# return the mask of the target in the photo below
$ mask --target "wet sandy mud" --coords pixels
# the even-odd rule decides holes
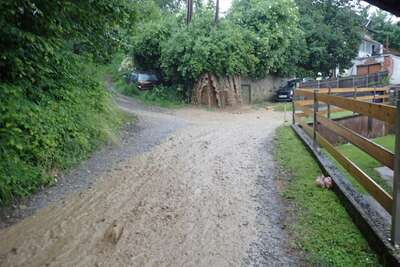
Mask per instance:
[[[201,109],[185,108],[169,113],[138,108],[130,105],[129,98],[122,98],[119,103],[125,110],[138,113],[139,119],[153,121],[162,121],[167,133],[154,144],[136,153],[129,154],[122,160],[114,162],[113,170],[100,173],[92,187],[68,195],[19,222],[0,231],[0,266],[243,266],[298,266],[297,258],[287,246],[287,235],[282,228],[283,207],[273,180],[275,168],[271,153],[274,130],[282,123],[282,114],[263,109],[256,110],[249,108],[233,112],[206,111]]]

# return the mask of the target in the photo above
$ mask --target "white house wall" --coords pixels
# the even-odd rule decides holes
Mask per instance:
[[[383,50],[383,46],[380,43],[368,41],[366,40],[362,40],[358,52],[358,58],[370,57],[373,53],[373,47],[375,47],[379,49],[379,53],[382,54]]]
[[[393,65],[393,72],[391,76],[390,83],[393,84],[400,84],[400,57],[392,55]]]

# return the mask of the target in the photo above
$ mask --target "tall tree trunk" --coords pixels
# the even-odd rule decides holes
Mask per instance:
[[[201,76],[193,88],[192,99],[192,104],[205,105],[212,107],[224,108],[227,106],[236,106],[241,105],[242,101],[240,93],[240,76],[229,76],[219,77],[215,75],[210,73],[206,73]]]
[[[216,0],[216,4],[215,15],[215,24],[217,24],[219,19],[219,0]]]
[[[186,21],[187,25],[191,22],[193,13],[193,0],[187,0],[187,19]]]

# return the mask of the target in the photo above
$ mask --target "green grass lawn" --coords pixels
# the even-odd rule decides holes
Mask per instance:
[[[276,139],[275,156],[282,173],[276,178],[285,184],[281,194],[290,202],[290,210],[294,212],[296,218],[294,223],[289,222],[289,230],[294,239],[297,246],[305,251],[310,265],[319,266],[379,266],[377,256],[371,249],[351,219],[333,191],[321,189],[315,185],[315,177],[321,174],[321,170],[314,159],[289,126],[277,129]]]
[[[355,146],[351,144],[345,144],[337,147],[338,150],[346,156],[365,172],[375,181],[384,188],[387,192],[391,193],[392,191],[391,187],[376,173],[374,169],[382,166],[382,164]],[[375,138],[373,141],[394,152],[394,147],[395,137],[394,135],[387,135],[387,136]],[[360,184],[356,186],[361,192],[366,192],[361,188]],[[352,178],[350,178],[353,184],[358,183]]]

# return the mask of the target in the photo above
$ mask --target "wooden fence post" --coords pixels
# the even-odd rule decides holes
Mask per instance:
[[[295,120],[295,96],[296,98],[295,94],[297,87],[296,85],[294,92],[293,91],[292,102],[292,124],[294,125],[296,123]]]
[[[317,123],[318,125],[317,118],[318,107],[319,107],[317,96],[318,96],[319,89],[314,89],[314,97],[313,114],[313,142],[314,148],[317,152],[317,145],[318,147],[317,140]]]
[[[331,105],[329,104],[327,104],[327,116],[330,120],[331,116]],[[331,87],[329,87],[328,90],[328,94],[330,97],[331,93]]]
[[[357,87],[354,87],[354,100],[357,100]],[[355,114],[355,112],[352,113]]]
[[[400,244],[400,98],[397,94],[396,99],[396,106],[397,110],[396,110],[395,133],[395,160],[394,165],[393,188],[393,201],[392,222],[392,230],[391,234],[392,238],[392,242],[395,247],[398,248]]]

